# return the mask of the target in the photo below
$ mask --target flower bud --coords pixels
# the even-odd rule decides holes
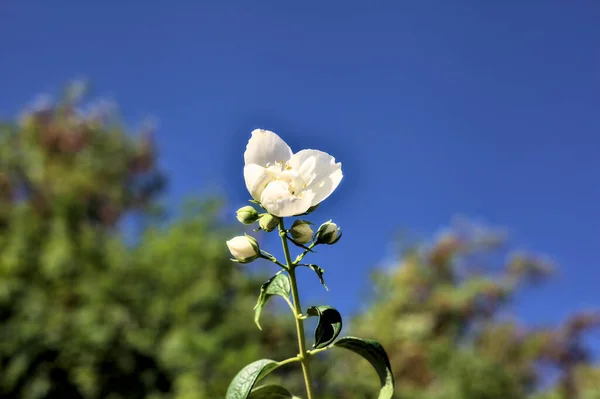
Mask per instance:
[[[259,257],[260,253],[260,249],[256,239],[247,235],[242,236],[237,236],[231,239],[226,242],[229,250],[231,254],[238,262],[243,263],[247,263],[251,262]]]
[[[261,229],[265,230],[266,232],[270,232],[274,230],[279,224],[280,220],[281,219],[277,217],[267,213],[263,213],[265,214],[260,215],[259,221],[259,225]]]
[[[324,244],[331,245],[336,243],[342,237],[342,233],[338,226],[334,222],[329,221],[322,224],[319,228],[316,234],[316,244]]]
[[[237,219],[243,224],[248,225],[255,223],[259,218],[258,212],[251,206],[245,206],[237,210],[236,215]]]
[[[310,226],[309,222],[302,220],[297,220],[291,225],[290,233],[294,241],[299,244],[305,244],[311,241],[314,232]]]

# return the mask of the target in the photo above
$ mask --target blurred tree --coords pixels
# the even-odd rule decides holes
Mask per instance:
[[[166,225],[155,217],[159,196],[166,180],[156,166],[156,153],[148,131],[136,139],[127,134],[115,114],[100,103],[86,109],[81,104],[78,86],[71,86],[60,103],[29,109],[16,124],[4,123],[0,129],[0,396],[4,398],[170,398],[186,399],[222,397],[232,376],[243,366],[258,357],[295,355],[293,323],[286,319],[284,325],[264,314],[264,333],[259,334],[253,323],[251,310],[262,280],[249,279],[228,258],[224,243],[230,229],[218,219],[219,201],[205,201],[190,207],[180,219]],[[119,228],[128,214],[145,221],[142,233],[134,242]]]
[[[599,398],[600,370],[589,367],[590,353],[583,343],[582,335],[600,324],[597,314],[578,313],[557,328],[526,330],[509,317],[506,307],[514,297],[516,292],[546,278],[552,268],[540,258],[523,253],[511,253],[500,267],[494,267],[499,258],[499,251],[506,242],[504,235],[478,228],[470,228],[464,223],[440,236],[432,245],[415,248],[404,255],[398,265],[387,270],[376,270],[374,277],[375,294],[370,307],[355,318],[350,333],[366,337],[377,337],[389,354],[397,385],[397,397],[407,399],[518,399],[536,396],[542,386],[542,369],[554,371],[558,376],[554,385],[540,398],[581,399]],[[376,376],[362,374],[362,360],[347,354],[338,354],[334,356],[336,364],[328,378],[332,398],[370,398],[375,390]]]
[[[263,278],[241,272],[228,258],[224,241],[235,231],[219,219],[219,200],[190,203],[181,217],[166,224],[158,201],[166,180],[156,166],[156,152],[149,131],[136,138],[127,134],[115,111],[101,103],[82,106],[80,86],[71,86],[60,102],[43,104],[25,112],[18,122],[0,124],[0,398],[86,398],[212,399],[222,397],[231,378],[246,364],[261,357],[280,359],[296,354],[295,334],[290,317],[264,312],[261,321],[263,332],[256,331],[251,310]],[[591,365],[582,336],[599,322],[595,314],[578,314],[554,329],[527,330],[507,317],[506,309],[517,291],[545,279],[550,268],[541,260],[523,253],[512,254],[500,267],[489,269],[504,238],[478,230],[460,228],[447,232],[431,245],[408,251],[394,268],[376,271],[371,306],[356,317],[349,330],[356,335],[377,337],[389,353],[397,383],[399,399],[600,399],[600,370]],[[362,359],[350,353],[326,354],[312,365],[320,398],[353,399],[372,398],[377,379]],[[295,392],[303,392],[297,368],[286,367],[274,375]],[[541,369],[557,373],[556,383],[542,388]],[[130,237],[122,227],[131,221],[140,222],[139,234]]]

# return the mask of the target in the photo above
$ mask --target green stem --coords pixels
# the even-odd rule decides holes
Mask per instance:
[[[320,352],[325,351],[331,348],[329,347],[331,346],[327,346],[322,348],[311,350],[310,349],[307,353],[311,356],[312,356]]]
[[[304,330],[303,320],[299,317],[302,313],[299,296],[295,272],[295,266],[291,260],[283,219],[279,222],[279,230],[288,270],[292,292],[293,303],[294,307],[295,317],[294,317],[296,325],[298,340],[299,353],[297,357],[301,363],[305,383],[307,394],[307,399],[313,399],[312,385],[310,376],[309,355],[307,354]]]
[[[292,311],[293,312],[295,313],[295,309],[293,304],[292,303],[289,299],[290,298],[285,297],[282,299],[284,299]]]
[[[286,265],[283,264],[277,260],[274,256],[267,252],[263,250],[262,249],[259,255],[260,258],[268,260],[274,263],[282,268],[287,270],[287,269]]]
[[[292,363],[294,362],[298,362],[301,360],[297,357],[298,356],[294,357],[278,362],[278,367],[280,367],[286,364]]]
[[[304,250],[302,254],[298,255],[294,262],[292,263],[294,266],[298,265],[301,260],[309,253],[307,252],[311,252],[312,250],[316,245],[316,244],[317,243],[313,242]]]

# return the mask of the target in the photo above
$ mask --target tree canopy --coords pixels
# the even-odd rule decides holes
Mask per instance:
[[[15,120],[0,125],[0,396],[7,398],[107,398],[198,399],[223,397],[229,382],[242,366],[259,357],[282,358],[297,352],[292,321],[276,312],[262,312],[262,331],[256,330],[251,311],[263,280],[230,261],[224,244],[233,227],[219,216],[221,200],[209,198],[190,202],[180,218],[164,220],[160,201],[167,179],[157,166],[157,151],[149,131],[129,133],[115,111],[84,102],[69,89],[59,102],[28,110]],[[591,355],[582,336],[599,323],[597,314],[579,313],[554,328],[530,329],[505,316],[518,290],[531,290],[550,275],[547,265],[536,256],[511,252],[500,268],[487,267],[503,240],[488,234],[465,235],[453,230],[430,245],[419,245],[401,255],[393,267],[373,272],[374,291],[368,309],[356,316],[348,330],[362,336],[376,336],[389,353],[399,398],[462,399],[600,399],[600,370],[591,363]],[[373,391],[373,376],[357,371],[361,361],[352,354],[324,354],[314,361],[320,398],[369,398]],[[289,388],[300,385],[295,371],[285,369],[273,378],[287,379]],[[542,384],[548,368],[557,376],[551,384]],[[137,226],[134,238],[126,227]]]

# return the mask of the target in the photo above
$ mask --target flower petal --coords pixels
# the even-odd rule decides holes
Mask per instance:
[[[247,263],[257,258],[260,250],[258,245],[255,239],[249,236],[237,236],[227,241],[226,243],[232,256],[237,260],[243,263]]]
[[[341,163],[338,163],[339,166],[334,170],[333,170],[329,176],[325,176],[321,178],[317,177],[310,186],[305,189],[310,190],[314,193],[311,205],[312,206],[316,205],[328,198],[338,186],[341,181],[343,177],[341,169]]]
[[[302,192],[298,195],[293,195],[289,190],[289,184],[286,182],[278,180],[269,183],[262,193],[260,201],[262,206],[272,215],[280,217],[286,217],[298,215],[304,213],[311,205],[313,197],[312,191]]]
[[[262,193],[265,188],[269,182],[273,180],[275,177],[272,172],[270,172],[265,168],[261,166],[254,164],[249,164],[244,167],[244,177],[247,189],[252,196],[255,200],[260,201]]]
[[[262,129],[256,129],[251,133],[252,135],[247,145],[244,155],[244,160],[246,165],[251,164],[256,164],[265,167],[270,163],[275,163],[280,161],[287,162],[293,154],[289,146],[276,134],[274,132]]]
[[[341,163],[336,163],[334,157],[322,151],[306,149],[308,150],[302,150],[292,156],[289,163],[292,168],[299,171],[306,184],[305,190],[314,192],[311,206],[316,205],[326,199],[337,187],[342,179]]]

